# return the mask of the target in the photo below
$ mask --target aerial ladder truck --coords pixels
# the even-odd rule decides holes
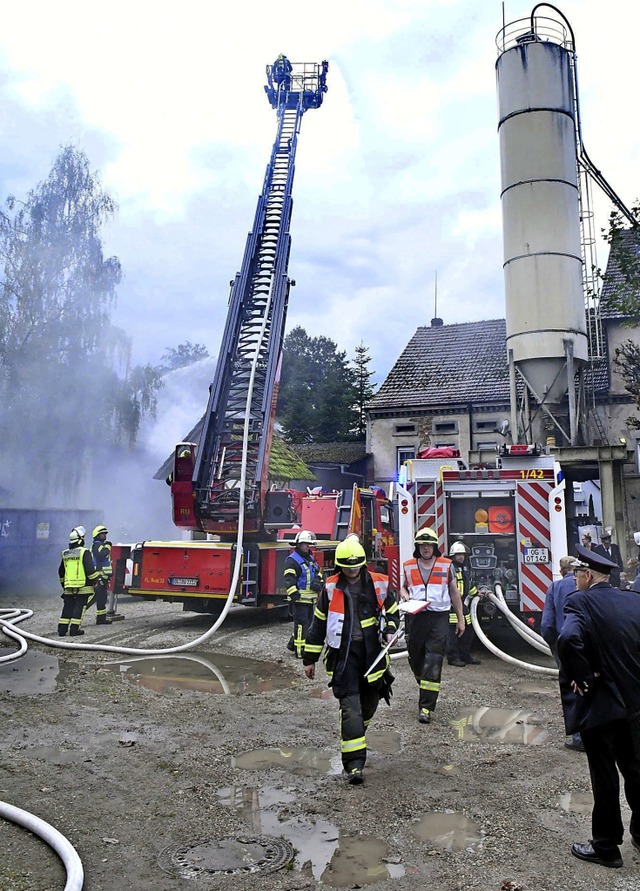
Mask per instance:
[[[269,605],[285,598],[270,597],[277,593],[279,568],[290,548],[286,541],[278,541],[277,530],[293,526],[297,518],[288,491],[269,492],[268,470],[287,308],[291,285],[288,270],[291,241],[290,230],[295,159],[302,119],[306,111],[322,106],[329,63],[292,63],[282,54],[267,70],[266,95],[277,116],[277,131],[251,230],[247,238],[241,269],[232,281],[226,323],[198,443],[184,441],[176,446],[170,480],[174,523],[199,540],[164,542],[145,541],[138,545],[114,547],[116,590],[154,599],[183,602],[184,609],[215,613],[222,609],[231,584],[238,532],[241,527],[243,555],[242,580],[236,601],[248,605]],[[265,604],[261,592],[269,592]]]

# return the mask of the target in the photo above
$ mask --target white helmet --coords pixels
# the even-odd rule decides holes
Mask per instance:
[[[306,530],[302,530],[298,532],[294,540],[295,545],[306,543],[310,545],[316,545],[316,537],[314,533]]]
[[[69,537],[69,543],[70,547],[75,547],[84,544],[84,539],[85,531],[84,527],[80,526],[71,530]]]
[[[461,554],[468,555],[468,550],[462,541],[457,541],[452,544],[449,552],[449,556],[453,556],[457,554]]]

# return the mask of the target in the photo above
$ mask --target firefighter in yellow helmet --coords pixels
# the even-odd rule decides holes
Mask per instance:
[[[82,619],[88,598],[93,594],[94,586],[98,577],[90,550],[84,546],[85,531],[83,527],[75,527],[71,532],[69,538],[69,547],[63,551],[58,573],[63,590],[63,607],[58,626],[58,636],[64,636],[69,632],[71,637],[85,634],[81,627]]]
[[[323,584],[322,572],[311,550],[316,543],[316,535],[308,530],[301,530],[296,535],[294,541],[294,550],[287,556],[284,566],[284,582],[294,624],[294,630],[286,648],[295,654],[297,658],[301,658],[304,648],[306,634],[313,617],[313,608]]]
[[[99,577],[95,587],[95,592],[89,597],[86,608],[96,604],[96,625],[113,624],[107,615],[108,586],[112,575],[111,550],[111,543],[107,541],[108,529],[103,525],[97,525],[93,531],[92,554],[95,566]]]
[[[473,580],[468,559],[469,550],[462,541],[456,541],[451,546],[449,552],[455,574],[457,586],[463,603],[463,610],[466,628],[463,636],[457,636],[457,617],[455,611],[451,611],[449,616],[450,628],[447,649],[447,658],[448,664],[457,667],[480,664],[480,660],[473,656],[471,652],[472,645],[476,637],[471,621],[470,608],[471,600],[480,595]]]
[[[315,667],[326,641],[325,664],[333,694],[339,701],[342,763],[349,783],[355,785],[362,783],[367,752],[365,733],[382,697],[389,703],[393,678],[389,669],[390,663],[388,653],[364,676],[380,654],[385,644],[391,640],[398,627],[398,606],[395,593],[390,587],[388,576],[367,570],[365,550],[355,537],[350,537],[336,546],[335,561],[337,573],[327,578],[316,605],[312,623],[307,635],[303,656],[305,675],[314,679]]]
[[[462,603],[451,561],[440,553],[437,533],[432,528],[424,528],[415,535],[413,558],[403,563],[401,600],[424,601],[425,607],[420,611],[406,616],[406,627],[409,664],[419,686],[419,706],[418,719],[420,723],[429,724],[436,705],[441,685],[441,674],[449,630],[449,612],[453,608],[457,617],[455,633],[460,636],[465,632],[465,624]]]

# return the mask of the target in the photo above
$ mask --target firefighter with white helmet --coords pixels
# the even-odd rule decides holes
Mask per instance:
[[[398,606],[395,593],[390,587],[388,576],[367,570],[365,550],[356,537],[350,536],[336,546],[335,558],[336,573],[327,578],[315,608],[303,655],[306,677],[314,679],[315,667],[326,641],[325,664],[333,694],[339,700],[342,763],[349,783],[355,785],[362,783],[367,752],[365,732],[382,697],[389,703],[393,678],[389,670],[390,661],[387,653],[376,663],[385,643],[390,642],[398,626]]]
[[[453,608],[456,615],[456,635],[460,636],[466,631],[462,603],[450,559],[441,555],[437,533],[432,528],[423,528],[415,534],[413,558],[404,563],[402,576],[403,582],[400,594],[401,600],[424,601],[425,605],[420,611],[406,616],[407,643],[409,663],[419,687],[419,706],[418,719],[420,723],[429,724],[436,705],[441,685],[441,674],[449,630],[449,612]]]
[[[450,546],[449,555],[453,564],[458,589],[462,600],[465,625],[465,633],[460,637],[456,635],[457,621],[456,613],[452,610],[449,616],[450,627],[447,651],[447,658],[448,664],[457,667],[464,667],[470,664],[480,664],[480,660],[472,655],[471,650],[475,635],[471,621],[470,606],[472,598],[478,596],[478,590],[473,581],[468,561],[468,549],[462,541],[456,541]]]
[[[88,598],[93,594],[93,587],[99,577],[92,558],[91,551],[84,546],[85,527],[74,527],[69,536],[69,547],[63,551],[58,573],[63,591],[63,607],[58,626],[58,636],[64,636],[69,632],[70,636],[79,636],[85,633],[80,627]]]
[[[92,554],[95,566],[99,577],[95,587],[95,591],[88,599],[86,610],[96,603],[96,625],[112,624],[107,615],[108,585],[112,574],[111,551],[111,543],[107,541],[108,529],[103,525],[98,525],[93,530]]]
[[[284,582],[294,625],[294,630],[286,648],[297,656],[295,658],[302,658],[306,634],[313,618],[313,607],[323,584],[322,572],[311,550],[316,543],[316,535],[308,530],[300,530],[296,535],[294,541],[294,551],[285,559],[284,570]]]

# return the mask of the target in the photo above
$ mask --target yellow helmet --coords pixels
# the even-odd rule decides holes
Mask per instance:
[[[431,528],[423,528],[417,532],[414,538],[414,543],[417,547],[422,544],[430,544],[437,547],[439,542],[437,533]]]
[[[335,557],[335,565],[344,568],[358,568],[366,565],[366,556],[363,546],[354,538],[350,536],[336,546]]]
[[[92,536],[95,539],[99,534],[103,533],[108,534],[108,529],[103,525],[98,525],[93,529]]]

